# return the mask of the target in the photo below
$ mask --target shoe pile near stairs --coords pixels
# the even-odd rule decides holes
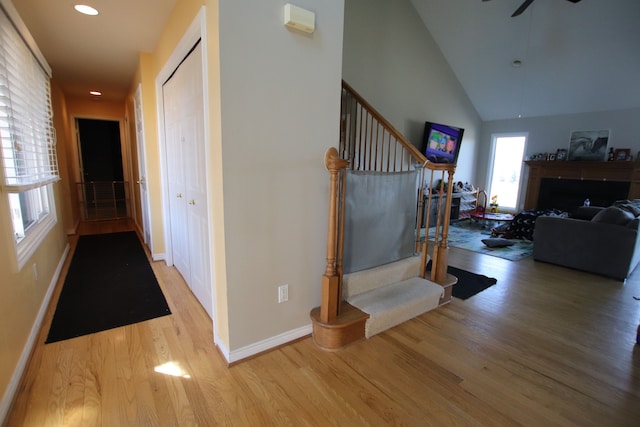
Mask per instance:
[[[444,287],[420,277],[421,256],[413,256],[398,261],[369,269],[343,275],[343,297],[352,305],[370,315],[365,325],[365,337],[369,338],[374,335],[433,309],[438,307],[440,298],[444,296]]]

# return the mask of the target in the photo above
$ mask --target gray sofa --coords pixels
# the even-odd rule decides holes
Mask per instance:
[[[581,207],[569,218],[542,216],[537,219],[533,236],[534,243],[533,254],[534,259],[606,276],[625,281],[640,261],[640,242],[638,228],[640,221],[640,199],[615,202],[611,207]]]

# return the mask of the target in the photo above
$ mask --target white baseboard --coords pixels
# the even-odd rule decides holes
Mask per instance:
[[[153,261],[158,261],[165,260],[165,254],[163,253],[154,253],[151,255]]]
[[[306,336],[312,334],[312,326],[310,322],[309,324],[280,334],[252,344],[242,348],[230,352],[219,343],[216,343],[227,360],[228,363],[236,362],[282,345]]]
[[[10,380],[0,403],[0,425],[3,425],[24,372],[41,329],[43,319],[45,315],[54,290],[60,276],[61,271],[69,252],[70,248],[69,244],[67,244],[55,271],[36,317],[26,344],[18,361],[18,363]]]

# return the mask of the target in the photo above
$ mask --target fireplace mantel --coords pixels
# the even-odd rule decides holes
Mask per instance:
[[[528,168],[528,179],[524,209],[533,209],[537,207],[539,197],[541,180],[545,178],[580,180],[611,181],[626,182],[630,183],[628,198],[633,199],[640,198],[640,162],[622,161],[599,162],[585,161],[524,161]]]

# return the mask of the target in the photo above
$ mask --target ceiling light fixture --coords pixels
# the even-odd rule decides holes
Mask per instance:
[[[101,96],[102,94],[102,92],[98,91],[90,91],[89,93],[94,96]]]
[[[511,64],[512,66],[513,67],[517,68],[522,66],[522,61],[518,59],[514,60],[513,60]]]
[[[87,15],[94,16],[99,14],[98,10],[90,6],[81,4],[74,5],[74,9],[80,13]]]

